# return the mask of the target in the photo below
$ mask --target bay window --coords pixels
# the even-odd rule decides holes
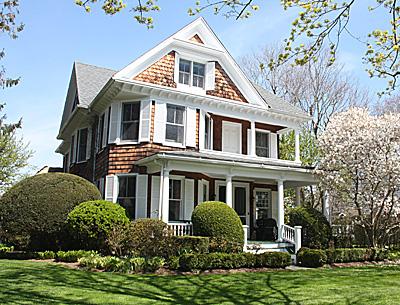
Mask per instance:
[[[268,132],[256,131],[256,155],[260,157],[264,157],[268,158],[269,156],[269,134]]]
[[[138,142],[139,131],[140,107],[140,102],[132,102],[128,103],[122,103],[121,130],[121,140],[129,141],[133,141]]]
[[[118,194],[117,201],[121,206],[125,208],[127,214],[131,219],[135,219],[136,197],[136,175],[124,175],[118,177],[118,182],[119,190]]]
[[[166,138],[165,136],[166,141],[172,142],[179,143],[183,144],[185,131],[184,123],[185,107],[174,105],[167,104],[167,110],[166,133]]]
[[[182,199],[182,180],[170,179],[169,186],[169,221],[178,221],[181,219]]]

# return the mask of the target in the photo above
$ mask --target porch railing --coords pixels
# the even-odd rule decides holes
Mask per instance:
[[[181,236],[192,235],[193,233],[192,224],[190,223],[169,223],[168,226],[171,230],[174,236]]]
[[[301,231],[302,227],[300,226],[291,227],[287,225],[283,224],[282,227],[281,234],[282,234],[281,238],[282,240],[287,242],[293,244],[295,248],[295,254],[301,247]]]

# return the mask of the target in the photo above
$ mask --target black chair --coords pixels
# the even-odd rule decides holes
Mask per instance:
[[[269,218],[265,218],[267,219],[260,219],[256,220],[256,227],[257,225],[256,232],[256,237],[257,241],[276,241],[277,239],[278,231],[277,224],[275,220],[276,219]]]

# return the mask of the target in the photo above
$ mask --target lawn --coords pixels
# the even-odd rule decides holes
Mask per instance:
[[[244,304],[381,304],[400,304],[400,267],[375,267],[286,271],[274,271],[262,273],[241,273],[226,275],[177,276],[129,275],[105,273],[95,273],[69,269],[59,265],[41,262],[13,261],[1,260],[0,265],[0,304]]]

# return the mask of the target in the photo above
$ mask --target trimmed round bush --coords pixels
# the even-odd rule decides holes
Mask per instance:
[[[302,226],[302,246],[310,248],[327,248],[332,238],[332,233],[330,225],[326,218],[322,213],[315,209],[301,206],[290,209],[288,213],[289,223],[290,226]]]
[[[72,235],[77,241],[81,249],[98,250],[104,250],[105,248],[107,238],[112,230],[118,227],[127,227],[129,223],[129,220],[123,207],[118,204],[102,200],[84,202],[75,207],[68,215],[67,221],[69,229]]]
[[[224,203],[215,201],[211,201],[207,202],[204,202],[198,205],[194,210],[192,216],[193,229],[194,235],[209,237],[210,239],[210,251],[214,250],[221,252],[239,252],[242,250],[244,241],[244,235],[241,220],[235,211]]]
[[[299,266],[306,267],[314,268],[321,267],[327,263],[327,256],[325,251],[320,249],[301,248],[298,252],[297,255],[297,262]]]
[[[0,199],[0,239],[15,245],[17,249],[32,250],[53,250],[59,248],[63,240],[69,240],[65,235],[66,221],[68,214],[75,206],[84,201],[101,199],[101,195],[97,188],[90,182],[78,176],[62,173],[45,173],[26,178],[8,190]]]

